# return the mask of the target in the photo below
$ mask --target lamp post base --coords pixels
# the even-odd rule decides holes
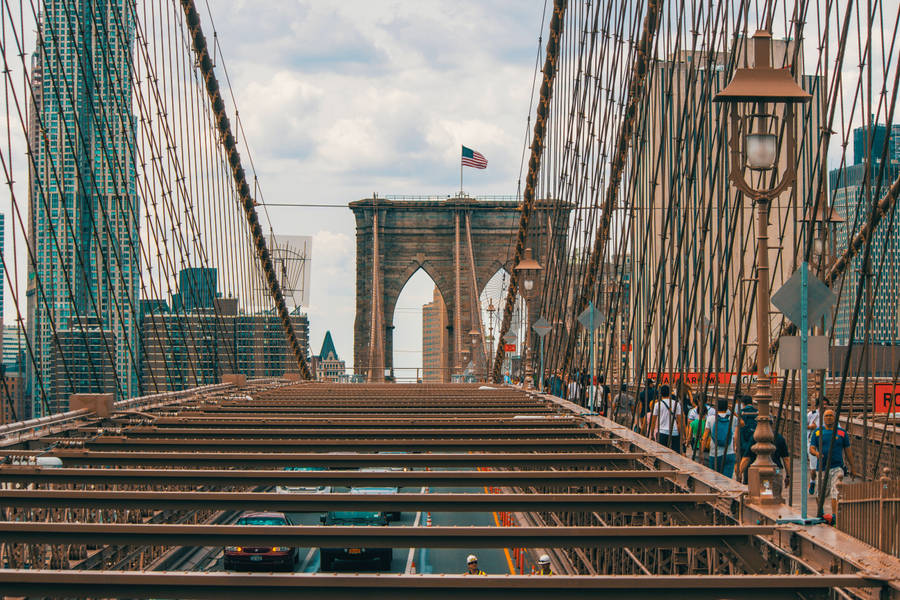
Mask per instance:
[[[783,504],[782,491],[782,487],[779,480],[779,476],[774,465],[756,465],[755,463],[748,468],[748,488],[750,491],[749,500],[752,502],[766,505]],[[758,494],[753,493],[758,489]]]

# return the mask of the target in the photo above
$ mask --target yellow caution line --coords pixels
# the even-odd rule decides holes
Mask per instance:
[[[507,560],[509,569],[511,574],[516,575],[516,570],[511,556],[508,548],[503,548]],[[496,527],[500,527],[500,524],[497,512],[492,512]],[[488,492],[487,487],[485,485],[484,489],[486,494]]]

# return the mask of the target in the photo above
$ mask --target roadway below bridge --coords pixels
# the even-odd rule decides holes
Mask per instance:
[[[418,548],[394,548],[390,569],[385,569],[371,561],[338,562],[331,571],[342,573],[382,572],[404,574],[462,574],[466,569],[466,557],[474,552],[478,557],[480,569],[491,574],[518,574],[514,553],[510,549]],[[400,512],[400,518],[392,520],[389,526],[425,527],[432,526],[465,527],[472,526],[501,527],[504,515],[496,512],[408,512]],[[314,573],[323,572],[319,548],[297,548],[297,561],[293,571],[299,573]],[[401,487],[398,492],[424,494],[434,493],[477,494],[485,493],[486,487],[452,488],[422,488]],[[290,512],[285,514],[293,526],[319,526],[322,512]],[[212,564],[202,567],[207,572],[224,572],[223,554],[220,548]],[[531,570],[533,560],[522,558],[527,573]],[[334,493],[349,493],[349,488],[335,488]]]

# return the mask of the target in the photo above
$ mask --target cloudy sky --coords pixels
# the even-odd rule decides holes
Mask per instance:
[[[454,1],[301,1],[215,0],[209,4],[265,199],[269,203],[330,204],[337,208],[267,208],[275,233],[314,236],[310,306],[311,350],[317,353],[325,332],[330,329],[341,357],[352,361],[353,320],[355,313],[355,226],[347,203],[373,194],[447,195],[458,191],[460,144],[482,151],[489,161],[488,170],[466,169],[465,190],[471,194],[515,194],[545,2],[536,0]],[[397,366],[419,366],[421,304],[431,299],[432,283],[420,272],[405,289],[397,306],[395,342]],[[207,37],[212,28],[206,15]]]

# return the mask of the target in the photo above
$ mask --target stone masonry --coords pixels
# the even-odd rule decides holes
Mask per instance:
[[[392,339],[394,310],[399,294],[410,277],[421,268],[431,277],[443,297],[447,312],[449,345],[445,362],[453,373],[461,372],[473,347],[468,332],[475,326],[471,317],[473,296],[466,225],[466,215],[470,221],[477,287],[479,295],[492,276],[501,268],[511,271],[515,237],[519,226],[519,202],[512,200],[479,200],[466,197],[452,197],[445,200],[390,200],[371,198],[352,202],[349,206],[355,215],[357,232],[356,309],[354,348],[354,369],[356,373],[368,373],[372,325],[373,225],[375,210],[379,211],[379,269],[384,340],[383,356],[386,371],[392,367]],[[536,259],[546,265],[548,247],[552,247],[555,254],[565,251],[570,208],[551,202],[538,202],[532,215],[527,246],[532,248]],[[460,298],[456,299],[456,282],[454,244],[456,240],[456,215],[459,219],[459,254]],[[458,303],[461,309],[460,321],[461,355],[456,357],[455,311]],[[551,227],[555,240],[550,244]]]

